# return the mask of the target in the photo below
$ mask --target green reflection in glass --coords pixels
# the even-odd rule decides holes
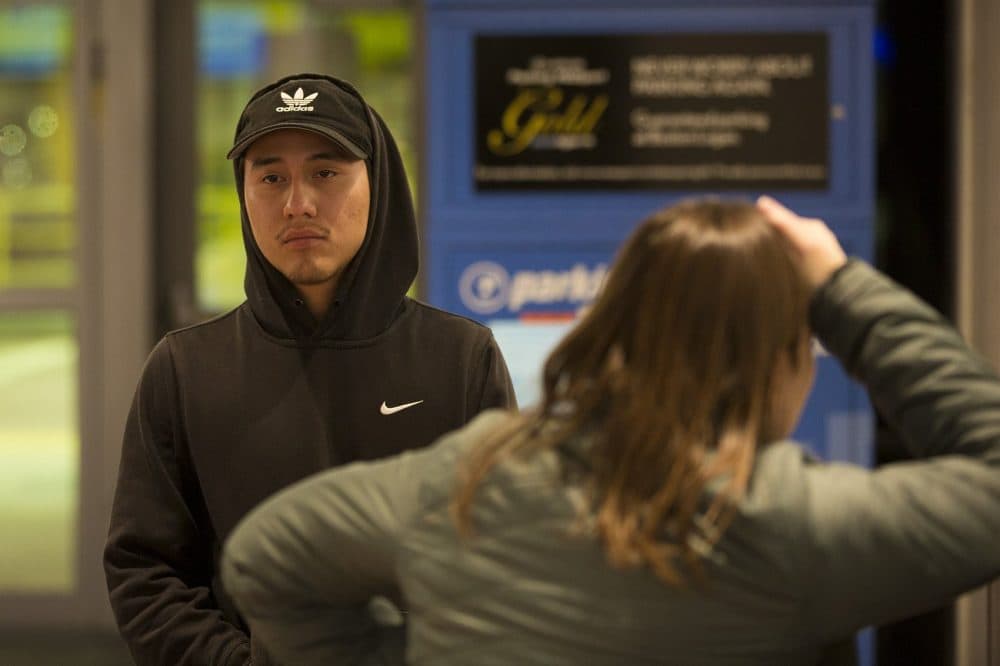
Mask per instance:
[[[75,175],[72,68],[72,13],[70,8],[60,3],[38,4],[0,1],[0,289],[29,288],[72,288],[76,278],[74,252],[76,246]]]
[[[75,586],[76,525],[79,452],[77,417],[77,347],[72,319],[66,312],[32,312],[0,313],[0,461],[0,571],[0,590],[23,592],[70,592]]]
[[[67,9],[57,4],[30,4],[15,2],[13,7],[0,8],[0,63],[5,71],[36,72],[52,67],[70,56],[72,29],[71,16]]]
[[[70,183],[42,183],[32,161],[17,158],[6,161],[0,169],[0,282],[0,288],[33,287],[70,287],[75,279],[75,267],[73,253],[76,242],[76,226],[73,212],[75,193]]]
[[[39,105],[32,110],[29,115],[29,126],[33,134],[41,138],[47,138],[53,135],[58,128],[58,112],[50,106],[46,105]]]
[[[27,136],[23,128],[15,124],[8,124],[0,129],[0,153],[8,157],[12,157],[20,154],[23,150],[27,142]]]

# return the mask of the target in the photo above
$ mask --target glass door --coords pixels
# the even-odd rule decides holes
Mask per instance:
[[[80,456],[78,393],[78,280],[77,249],[79,235],[76,173],[77,109],[74,97],[74,5],[70,2],[30,3],[0,0],[0,460],[0,596],[72,595],[77,585],[77,538]]]

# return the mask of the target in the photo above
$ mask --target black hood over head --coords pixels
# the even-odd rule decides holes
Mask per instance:
[[[372,338],[387,329],[404,306],[404,298],[417,273],[419,251],[413,203],[401,156],[387,126],[351,84],[327,75],[303,73],[282,78],[256,92],[245,107],[237,125],[233,148],[228,155],[234,162],[236,186],[241,208],[242,232],[247,255],[247,266],[244,284],[248,303],[258,321],[269,333],[279,338],[307,342]],[[343,272],[329,310],[321,321],[317,321],[305,306],[293,284],[267,261],[254,239],[246,209],[243,182],[243,152],[258,137],[281,128],[299,128],[325,135],[350,153],[366,161],[371,195],[367,231],[361,248]]]

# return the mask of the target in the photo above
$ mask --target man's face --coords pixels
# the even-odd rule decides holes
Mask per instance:
[[[349,157],[330,140],[316,133],[294,128],[270,132],[254,142],[246,151],[244,162],[244,190],[246,207],[254,237],[265,258],[302,292],[320,293],[330,298],[343,271],[362,245],[366,233],[370,202],[369,183],[365,161]]]

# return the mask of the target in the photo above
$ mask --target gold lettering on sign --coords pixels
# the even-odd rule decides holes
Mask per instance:
[[[574,135],[591,136],[608,105],[608,95],[602,94],[591,97],[581,93],[572,96],[564,106],[566,96],[560,87],[543,89],[535,88],[522,90],[510,103],[501,115],[500,128],[491,130],[487,136],[487,146],[495,155],[510,156],[523,152],[541,135],[569,136]]]

